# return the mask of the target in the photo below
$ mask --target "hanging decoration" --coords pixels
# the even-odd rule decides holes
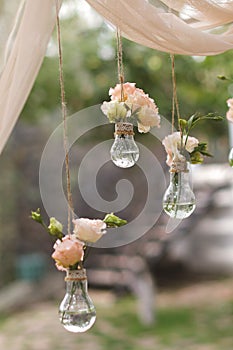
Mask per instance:
[[[110,152],[111,154],[111,158],[115,165],[122,168],[127,168],[133,166],[139,158],[139,150],[134,140],[133,124],[136,124],[139,132],[146,133],[150,130],[150,128],[155,126],[159,127],[160,123],[160,117],[158,112],[158,108],[154,102],[142,89],[136,88],[136,84],[127,82],[123,84],[117,84],[114,88],[110,88],[109,93],[111,97],[111,101],[102,103],[101,109],[108,119],[110,123],[115,123],[115,140]]]
[[[59,320],[66,330],[76,333],[83,333],[92,327],[96,319],[96,312],[95,307],[88,293],[86,270],[84,264],[88,254],[89,247],[99,240],[107,231],[107,227],[119,227],[128,223],[112,213],[106,215],[103,220],[97,219],[81,218],[75,219],[71,189],[66,121],[67,117],[63,71],[63,62],[60,31],[59,12],[60,1],[56,0],[56,16],[59,62],[59,73],[63,127],[63,139],[65,155],[66,191],[68,202],[68,217],[67,232],[63,234],[63,226],[56,218],[51,217],[48,225],[43,221],[39,209],[31,212],[31,218],[42,225],[48,233],[56,239],[52,256],[55,261],[57,269],[66,272],[66,293],[59,307]],[[104,101],[101,107],[102,112],[106,115],[110,123],[115,123],[115,140],[110,152],[112,161],[119,167],[126,168],[133,166],[139,158],[139,150],[134,140],[133,125],[137,126],[139,133],[148,133],[151,127],[160,127],[160,118],[157,106],[152,98],[141,89],[136,87],[136,83],[125,82],[124,76],[123,57],[120,26],[117,30],[117,55],[119,84],[109,90],[110,101]],[[183,219],[191,215],[195,208],[195,196],[190,186],[189,173],[189,164],[203,163],[203,156],[212,156],[208,153],[206,143],[201,143],[195,138],[190,136],[190,132],[197,123],[204,119],[219,120],[223,118],[210,114],[205,116],[193,115],[187,120],[180,118],[176,89],[174,59],[174,54],[172,57],[173,98],[172,103],[172,134],[164,138],[163,144],[167,153],[167,163],[170,167],[171,181],[163,199],[163,208],[168,215],[173,218]],[[175,109],[177,114],[179,132],[174,131]],[[122,3],[121,13],[124,13],[125,2]],[[165,44],[160,40],[161,48]],[[138,6],[141,0],[136,0]]]
[[[91,328],[95,322],[96,318],[96,313],[94,305],[88,294],[86,269],[83,266],[88,253],[88,246],[98,241],[107,231],[107,227],[119,227],[128,223],[126,220],[121,219],[112,213],[106,215],[103,220],[97,219],[91,219],[85,218],[73,219],[73,232],[68,235],[64,235],[63,230],[63,225],[53,217],[50,218],[49,226],[47,226],[41,216],[40,209],[31,212],[31,218],[43,226],[48,233],[56,240],[52,257],[55,261],[57,269],[66,272],[65,283],[66,281],[66,294],[59,307],[59,318],[61,323],[65,329],[71,332],[76,333],[84,332]]]
[[[67,235],[63,234],[63,226],[56,218],[51,217],[48,227],[43,220],[40,213],[40,209],[31,212],[31,218],[42,225],[50,235],[56,238],[54,249],[52,256],[56,263],[57,268],[62,271],[66,271],[66,294],[59,308],[59,317],[62,324],[68,331],[77,333],[84,332],[92,327],[96,318],[96,312],[92,301],[88,294],[86,270],[82,267],[87,255],[87,246],[96,242],[106,233],[106,227],[118,227],[126,224],[128,222],[121,219],[112,213],[105,216],[104,220],[83,218],[75,219],[71,188],[69,160],[67,136],[67,116],[63,70],[63,57],[61,43],[61,38],[59,14],[59,0],[56,0],[56,16],[59,66],[59,76],[63,125],[63,143],[65,155],[66,191],[67,195],[68,213]],[[71,224],[73,224],[73,232],[71,232]]]
[[[167,164],[170,168],[170,183],[163,197],[163,209],[171,218],[183,219],[188,217],[192,214],[196,207],[195,200],[195,196],[191,188],[189,175],[190,171],[189,164],[201,164],[204,160],[203,156],[211,156],[207,149],[207,143],[203,142],[199,142],[199,140],[190,136],[190,132],[200,121],[208,119],[215,120],[222,120],[223,118],[212,113],[204,116],[200,116],[197,114],[192,115],[188,120],[182,119],[180,115],[177,93],[175,71],[175,66],[174,55],[171,55],[172,75],[173,94],[172,103],[172,134],[165,137],[162,143],[165,148],[167,155]],[[175,109],[177,114],[177,123],[179,131],[174,133],[175,115]]]
[[[117,30],[117,50],[118,72],[119,83],[114,88],[110,88],[109,93],[111,97],[110,101],[104,101],[101,107],[102,112],[106,115],[110,123],[115,123],[115,140],[110,151],[112,161],[117,166],[123,168],[128,168],[133,166],[139,158],[139,150],[134,140],[134,136],[133,125],[136,125],[140,133],[145,133],[149,132],[150,128],[157,126],[158,128],[160,125],[160,118],[157,106],[152,98],[141,89],[136,87],[136,83],[124,82],[124,76],[123,57],[121,37],[119,30]]]
[[[209,155],[206,151],[206,144],[199,144],[199,141],[195,138],[188,135],[189,134],[185,127],[179,132],[175,132],[170,135],[166,136],[162,142],[167,153],[167,164],[170,168],[170,184],[163,197],[163,209],[169,216],[174,218],[183,219],[191,215],[195,208],[195,197],[190,185],[188,161],[189,159],[192,164],[202,163],[203,159],[202,154]],[[183,127],[186,123],[186,120],[182,120]]]

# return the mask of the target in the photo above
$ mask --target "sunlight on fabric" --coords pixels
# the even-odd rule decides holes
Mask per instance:
[[[12,29],[16,23],[16,16],[18,9],[21,5],[19,4],[25,1],[12,0],[10,1],[4,0],[0,1],[0,34],[1,32],[0,39],[0,73],[2,70],[5,58],[4,54],[7,41],[12,30]]]
[[[107,20],[120,28],[124,36],[133,41],[138,43],[161,51],[189,55],[215,55],[230,50],[233,46],[233,27],[224,27],[225,25],[233,22],[233,1],[221,2],[206,0],[164,0],[158,1],[154,0],[149,2],[145,0],[117,0],[86,0],[90,5]],[[210,30],[223,26],[220,32],[211,32]]]

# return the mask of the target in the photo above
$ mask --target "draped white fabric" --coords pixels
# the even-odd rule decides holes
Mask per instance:
[[[106,19],[119,28],[126,37],[140,44],[162,51],[190,55],[215,55],[233,48],[233,0],[85,0]],[[0,154],[15,124],[29,94],[42,62],[50,36],[56,20],[55,13],[55,0],[21,0],[24,4],[18,17],[19,23],[15,26],[8,42],[6,63],[2,70],[0,78]],[[59,0],[60,6],[63,0]]]
[[[5,145],[29,94],[40,67],[45,54],[48,42],[56,20],[55,4],[54,0],[25,0],[19,19],[20,21],[19,25],[16,25],[9,39],[7,47],[7,59],[2,71],[0,79],[0,153]]]
[[[221,53],[233,47],[233,26],[223,31],[218,28],[218,32],[204,31],[207,29],[211,29],[233,22],[233,0],[163,0],[159,1],[153,0],[149,2],[145,0],[86,0],[89,4],[105,18],[116,26],[120,28],[124,36],[140,44],[162,51],[180,54],[191,55],[213,55]]]

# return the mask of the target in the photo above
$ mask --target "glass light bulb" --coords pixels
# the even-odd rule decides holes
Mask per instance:
[[[195,196],[190,186],[189,181],[189,171],[185,172],[172,172],[170,176],[170,182],[169,186],[166,191],[163,198],[163,209],[170,217],[179,219],[183,219],[189,217],[193,212],[196,206],[195,203]]]
[[[67,271],[66,284],[66,294],[60,305],[59,310],[59,318],[61,323],[65,329],[71,332],[77,333],[84,332],[91,328],[95,322],[96,318],[96,313],[94,305],[91,299],[88,294],[87,288],[87,284],[86,269],[80,270],[71,270]]]
[[[139,158],[139,149],[134,140],[133,127],[132,123],[117,123],[115,126],[115,140],[111,148],[110,152],[113,163],[117,166],[121,168],[127,168],[132,167],[136,163]]]
[[[228,158],[230,166],[233,167],[233,148],[230,149],[232,150],[230,150]]]

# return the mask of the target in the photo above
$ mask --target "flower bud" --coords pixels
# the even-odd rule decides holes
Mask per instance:
[[[31,211],[31,218],[37,222],[42,224],[43,222],[40,211],[39,207],[36,211]]]
[[[54,236],[55,236],[60,239],[63,237],[63,232],[62,234],[63,226],[58,220],[57,220],[53,217],[51,217],[50,220],[50,225],[48,227],[49,233]]]
[[[127,221],[118,217],[119,216],[114,215],[114,213],[109,213],[111,214],[106,214],[106,215],[103,221],[107,224],[107,227],[119,227],[124,225],[127,224]]]

